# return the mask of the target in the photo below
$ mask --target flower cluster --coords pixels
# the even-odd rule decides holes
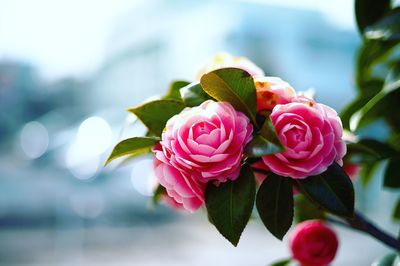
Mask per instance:
[[[247,58],[219,54],[199,72],[198,77],[192,82],[178,81],[171,84],[167,94],[160,99],[145,103],[137,107],[129,109],[148,129],[146,136],[127,139],[117,144],[107,162],[126,155],[136,156],[148,152],[154,155],[154,171],[157,181],[154,200],[164,202],[172,207],[194,212],[204,205],[210,221],[233,245],[237,244],[255,206],[264,225],[277,239],[282,239],[291,226],[293,221],[294,195],[301,194],[316,203],[318,207],[339,216],[352,217],[354,210],[354,191],[351,180],[344,170],[353,175],[358,170],[347,157],[344,161],[346,170],[342,167],[346,148],[341,120],[335,110],[296,90],[281,78],[265,76],[264,72]],[[309,255],[301,251],[302,241],[293,240],[292,246],[296,252],[293,256],[300,261]]]
[[[204,194],[205,184],[210,181],[224,182],[236,179],[239,174],[243,156],[244,147],[249,143],[253,131],[253,127],[249,119],[241,112],[237,111],[227,102],[217,102],[208,99],[199,106],[185,109],[180,113],[169,119],[162,135],[160,145],[153,149],[157,162],[155,172],[160,184],[166,188],[167,194],[189,211],[193,211],[199,208],[204,201]],[[227,54],[220,54],[215,57],[212,63],[203,68],[202,74],[224,67],[234,67],[241,68],[253,76],[256,93],[257,112],[270,112],[270,118],[280,141],[285,148],[284,152],[262,156],[258,165],[263,164],[263,168],[276,174],[297,179],[301,179],[324,172],[334,161],[342,165],[342,159],[346,152],[346,147],[342,137],[342,126],[341,121],[334,109],[298,94],[288,83],[277,77],[265,77],[262,70],[244,57],[235,58]]]

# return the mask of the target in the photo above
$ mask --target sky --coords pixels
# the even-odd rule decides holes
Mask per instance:
[[[55,79],[66,76],[82,76],[89,75],[100,66],[105,54],[105,46],[107,38],[112,31],[115,21],[131,9],[145,0],[4,0],[0,0],[0,60],[9,59],[21,60],[32,64],[38,67],[41,74],[48,79]],[[325,14],[327,19],[339,27],[346,29],[354,29],[353,1],[342,0],[248,0],[246,2],[256,2],[301,9],[316,10]],[[222,0],[228,2],[231,0]]]
[[[136,0],[0,0],[0,59],[20,59],[37,65],[45,77],[54,78],[69,75],[84,75],[95,69],[101,62],[107,37],[112,30],[115,20],[139,1]]]

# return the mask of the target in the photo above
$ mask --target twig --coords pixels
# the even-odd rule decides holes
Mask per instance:
[[[347,223],[330,217],[327,218],[327,221],[336,224],[349,228],[352,228],[357,230],[368,234],[390,247],[400,252],[400,241],[386,232],[379,228],[370,221],[365,217],[356,211],[353,219],[348,219],[350,218],[345,219]]]

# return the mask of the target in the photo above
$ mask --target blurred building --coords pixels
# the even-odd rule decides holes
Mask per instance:
[[[36,68],[26,63],[15,61],[0,61],[0,119],[1,123],[0,132],[0,145],[10,144],[10,138],[17,134],[23,124],[38,119],[55,110],[69,109],[68,116],[61,117],[65,127],[71,126],[79,117],[84,117],[90,109],[86,106],[85,102],[89,95],[90,83],[72,78],[67,78],[49,83],[41,78]],[[75,108],[80,108],[79,112],[70,112]]]

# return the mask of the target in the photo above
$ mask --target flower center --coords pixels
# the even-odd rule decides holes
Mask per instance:
[[[210,134],[210,132],[214,130],[216,127],[215,125],[206,121],[203,121],[198,123],[193,126],[193,133],[194,139],[196,139],[200,136],[206,134],[206,135]]]
[[[306,141],[305,140],[305,132],[303,129],[296,127],[294,127],[292,128],[286,132],[285,133],[286,138],[287,142],[287,146],[290,148],[296,147],[298,143]]]

